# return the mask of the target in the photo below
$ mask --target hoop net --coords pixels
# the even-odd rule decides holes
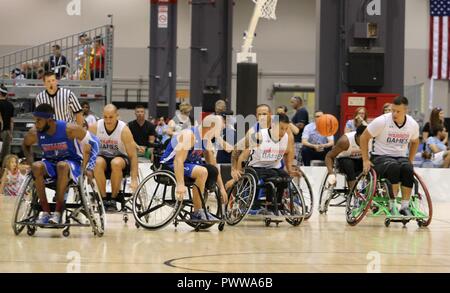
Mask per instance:
[[[276,8],[278,0],[253,0],[253,1],[257,6],[258,4],[258,2],[263,2],[261,5],[260,11],[259,11],[261,19],[262,18],[276,20],[276,16],[275,11],[276,13]]]

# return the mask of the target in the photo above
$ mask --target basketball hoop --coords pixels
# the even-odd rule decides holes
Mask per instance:
[[[276,20],[276,15],[275,13],[278,0],[253,0],[253,1],[256,5],[260,5],[259,10],[260,17],[259,15],[259,17],[267,19]]]
[[[239,63],[243,62],[252,63],[256,63],[256,54],[252,50],[252,46],[255,35],[256,29],[260,18],[265,18],[271,20],[276,20],[276,15],[275,13],[278,0],[252,0],[255,4],[253,15],[250,22],[249,26],[244,38],[244,43],[242,47],[242,51],[237,55],[237,62]]]

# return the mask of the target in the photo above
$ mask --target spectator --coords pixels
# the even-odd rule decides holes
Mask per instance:
[[[11,79],[17,80],[21,80],[25,79],[25,77],[20,68],[16,68],[11,71]]]
[[[92,113],[90,110],[90,106],[88,102],[86,101],[85,101],[81,103],[81,104],[83,112],[83,117],[86,122],[87,122],[88,126],[90,126],[95,123],[96,123],[97,119]]]
[[[36,79],[41,80],[43,79],[45,72],[44,68],[40,67],[39,69],[38,67]]]
[[[84,65],[85,58],[85,54],[87,35],[86,33],[83,33],[79,35],[78,40],[78,49],[76,53],[75,59],[76,61],[77,69],[82,69]]]
[[[167,134],[168,125],[165,122],[165,121],[164,117],[160,117],[157,124],[156,128],[156,132],[162,143],[164,143],[169,137]]]
[[[25,80],[25,77],[20,68],[16,68],[11,71],[11,79],[13,79],[16,86],[25,86],[25,84],[19,81],[21,80]]]
[[[222,117],[224,122],[225,128],[222,130],[221,137],[217,142],[218,147],[217,148],[217,152],[216,159],[217,163],[222,164],[231,164],[231,154],[233,150],[233,146],[237,143],[237,132],[235,128],[233,116],[234,113],[231,111],[223,111],[220,116]]]
[[[280,115],[281,114],[287,115],[287,112],[288,110],[286,106],[282,105],[283,106],[279,106],[276,110],[276,114]],[[290,121],[289,125],[292,132],[294,136],[299,134],[300,130],[291,122]]]
[[[147,147],[149,147],[151,143],[155,143],[156,132],[154,124],[145,119],[145,107],[141,105],[137,105],[135,109],[136,120],[128,123],[129,128],[137,145],[138,151],[138,155],[144,155]]]
[[[292,122],[299,130],[298,134],[294,136],[295,147],[295,151],[294,155],[298,165],[301,162],[302,136],[305,127],[309,122],[309,113],[303,105],[303,99],[297,96],[293,96],[290,101],[292,107],[296,112],[292,118]]]
[[[0,137],[2,141],[0,160],[0,166],[3,161],[6,155],[10,154],[11,150],[12,132],[13,132],[14,122],[13,118],[14,116],[14,107],[12,103],[7,100],[8,93],[8,89],[2,84],[0,87],[0,116],[2,120],[0,127]]]
[[[1,177],[0,188],[0,195],[11,196],[16,196],[20,195],[19,190],[23,181],[24,181],[27,170],[27,166],[19,164],[19,158],[15,155],[10,154],[5,157],[5,162],[1,165],[2,169],[0,173],[4,173]]]
[[[215,107],[215,114],[217,115],[221,115],[221,113],[225,112],[227,110],[227,106],[225,101],[223,100],[218,100],[217,102],[216,100]]]
[[[365,108],[363,107],[358,107],[355,112],[353,119],[347,121],[345,128],[345,133],[354,132],[358,127],[362,125],[367,126],[367,112]]]
[[[302,137],[302,142],[303,146],[302,151],[302,157],[304,166],[310,166],[311,160],[319,160],[323,161],[326,155],[331,149],[334,144],[334,136],[325,137],[319,134],[316,128],[316,122],[312,122],[305,127]],[[323,112],[319,110],[315,112],[315,121],[323,115]]]
[[[172,120],[170,120],[168,124],[169,128],[168,127],[167,134],[171,137],[179,132],[179,131],[192,127],[193,125],[189,115],[192,110],[192,106],[188,103],[184,102],[179,105],[179,109],[180,110],[176,111],[175,115]]]
[[[67,58],[63,55],[61,53],[61,47],[56,44],[52,46],[53,54],[54,55],[50,56],[49,61],[50,70],[54,72],[58,80],[66,76],[68,65]]]
[[[392,112],[392,104],[390,103],[385,103],[383,106],[383,114],[387,114]]]
[[[443,141],[447,137],[447,133],[442,126],[438,126],[434,131],[434,135],[428,138],[426,144],[426,151],[431,155],[431,159],[434,166],[438,167],[449,168],[450,164],[450,159],[449,152],[446,146]]]
[[[282,105],[280,106],[278,106],[276,110],[276,113],[279,114],[284,114],[286,115],[288,111],[288,108],[286,106]]]
[[[435,107],[432,111],[430,115],[430,120],[424,126],[422,133],[423,142],[427,141],[428,137],[433,136],[434,136],[434,130],[441,127],[442,126],[447,134],[444,140],[444,144],[447,144],[448,140],[448,125],[445,125],[445,118],[443,110],[439,107]]]
[[[64,88],[58,86],[58,81],[57,81],[55,73],[51,72],[46,72],[43,77],[44,85],[46,89],[37,95],[35,105],[36,107],[42,104],[50,104],[55,110],[55,118],[58,120],[62,120],[70,123],[75,121],[78,125],[83,126],[84,118],[83,119],[82,108],[77,98],[71,90]]]
[[[101,36],[97,36],[94,38],[94,42],[93,53],[90,68],[91,66],[91,78],[92,80],[96,79],[100,79],[104,78],[105,58],[105,48],[103,44],[102,38]]]

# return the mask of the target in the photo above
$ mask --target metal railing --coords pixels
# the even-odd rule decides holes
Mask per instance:
[[[113,49],[114,29],[111,24],[99,27],[51,41],[35,46],[17,51],[0,57],[0,82],[8,86],[12,94],[21,98],[33,97],[36,88],[41,89],[43,85],[42,80],[43,74],[48,71],[53,71],[61,81],[60,84],[76,90],[89,97],[102,95],[108,103],[111,99],[113,68]]]

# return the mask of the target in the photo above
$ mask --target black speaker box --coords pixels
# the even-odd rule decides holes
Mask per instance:
[[[384,53],[380,52],[366,52],[362,51],[358,52],[349,52],[348,61],[348,85],[352,87],[382,87],[384,84]]]
[[[222,99],[220,91],[209,91],[205,90],[203,93],[202,107],[202,111],[205,112],[215,112],[215,104],[218,100]]]

